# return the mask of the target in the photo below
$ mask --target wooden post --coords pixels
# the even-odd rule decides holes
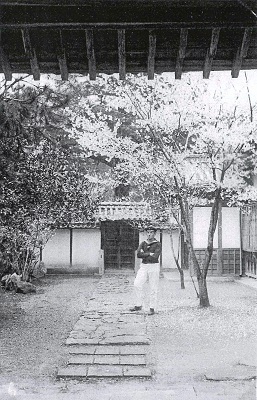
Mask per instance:
[[[242,212],[240,207],[239,211],[239,215],[240,233],[240,273],[239,271],[240,276],[244,275],[243,266],[242,252],[243,246],[243,234],[242,225],[243,227],[242,220]]]
[[[100,262],[99,272],[102,276],[104,274],[105,270],[105,254],[106,256],[105,249],[105,245],[106,241],[105,240],[106,228],[106,224],[102,222],[101,222],[100,226],[101,234],[101,243],[100,258],[101,264]]]
[[[120,242],[120,238],[122,234],[122,226],[120,221],[116,223],[118,223],[118,225],[117,229],[118,235],[116,237],[117,255],[117,268],[120,269],[121,269],[121,251]]]
[[[160,278],[164,278],[163,270],[162,259],[162,252],[161,250],[160,259]],[[161,228],[160,231],[160,239],[161,247],[162,249],[163,239],[163,233]]]
[[[70,230],[70,267],[72,267],[72,263],[73,249],[73,231],[71,227]]]
[[[193,247],[195,250],[194,241],[194,218],[193,207],[190,211],[189,217],[190,219],[190,228],[192,236],[192,241]],[[188,255],[189,268],[189,272],[191,276],[195,275],[195,271],[196,272],[194,268],[192,258],[190,252]]]
[[[222,247],[222,205],[219,205],[218,218],[218,241],[217,260],[217,273],[218,275],[222,275],[223,270],[223,266]]]

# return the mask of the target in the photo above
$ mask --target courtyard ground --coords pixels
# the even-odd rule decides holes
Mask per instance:
[[[67,354],[66,339],[81,314],[86,311],[88,301],[94,297],[94,291],[99,282],[99,277],[73,276],[49,276],[35,283],[38,289],[36,294],[26,295],[0,291],[0,400],[36,400],[47,399],[52,400],[113,399],[153,400],[151,399],[170,400],[256,400],[255,384],[256,370],[256,308],[257,290],[224,278],[210,279],[208,284],[211,307],[207,309],[199,309],[197,297],[191,280],[187,277],[185,290],[180,290],[179,277],[176,271],[172,274],[166,273],[160,281],[159,308],[157,315],[147,317],[148,335],[151,341],[149,348],[149,364],[153,372],[153,379],[104,379],[81,381],[67,380],[56,380],[56,374],[59,367],[65,365]],[[133,274],[129,274],[128,279],[131,285],[131,292],[126,294],[129,303],[134,306],[132,292]]]

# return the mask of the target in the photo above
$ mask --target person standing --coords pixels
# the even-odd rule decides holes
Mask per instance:
[[[137,257],[142,259],[141,265],[137,273],[134,283],[135,303],[136,305],[130,309],[131,312],[138,311],[142,309],[143,297],[144,294],[143,289],[145,283],[149,280],[150,292],[150,310],[149,315],[153,315],[155,313],[157,305],[157,299],[159,282],[160,268],[159,261],[159,257],[161,253],[161,244],[155,237],[157,229],[153,226],[149,226],[146,230],[147,234],[147,240],[143,241],[139,246],[137,252]]]

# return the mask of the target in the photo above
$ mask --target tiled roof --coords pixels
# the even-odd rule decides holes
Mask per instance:
[[[99,207],[98,212],[97,219],[101,221],[108,220],[147,220],[151,219],[151,212],[150,208],[148,204],[144,202],[102,202]]]

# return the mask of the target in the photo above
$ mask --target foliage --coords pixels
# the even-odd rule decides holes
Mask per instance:
[[[256,107],[250,102],[240,103],[242,97],[239,93],[233,102],[225,100],[226,95],[217,89],[211,91],[208,85],[188,79],[180,86],[173,81],[160,76],[152,85],[142,77],[132,77],[121,83],[114,77],[98,80],[92,87],[86,81],[78,86],[74,81],[75,102],[69,104],[66,110],[72,122],[71,131],[75,134],[81,133],[80,141],[89,156],[106,163],[112,168],[110,177],[112,186],[120,182],[130,184],[140,200],[148,199],[158,218],[168,212],[176,219],[185,235],[198,280],[200,292],[200,305],[209,306],[206,278],[213,250],[213,238],[217,223],[218,211],[222,202],[228,205],[237,205],[240,198],[242,202],[250,175],[255,172],[256,158]],[[208,235],[208,242],[204,262],[199,266],[193,247],[190,217],[192,207],[199,204],[211,206],[212,210]],[[257,196],[252,188],[247,194],[253,198]]]
[[[55,91],[47,87],[32,88],[23,81],[13,82],[9,87],[4,86],[0,99],[0,163],[1,179],[0,202],[0,216],[1,220],[0,239],[2,258],[2,271],[15,271],[23,274],[23,279],[27,280],[38,260],[39,251],[45,244],[56,227],[66,224],[91,218],[99,197],[97,183],[91,180],[91,167],[82,150],[74,138],[66,131],[62,127],[64,119],[61,109],[67,101],[67,96],[57,95]]]

